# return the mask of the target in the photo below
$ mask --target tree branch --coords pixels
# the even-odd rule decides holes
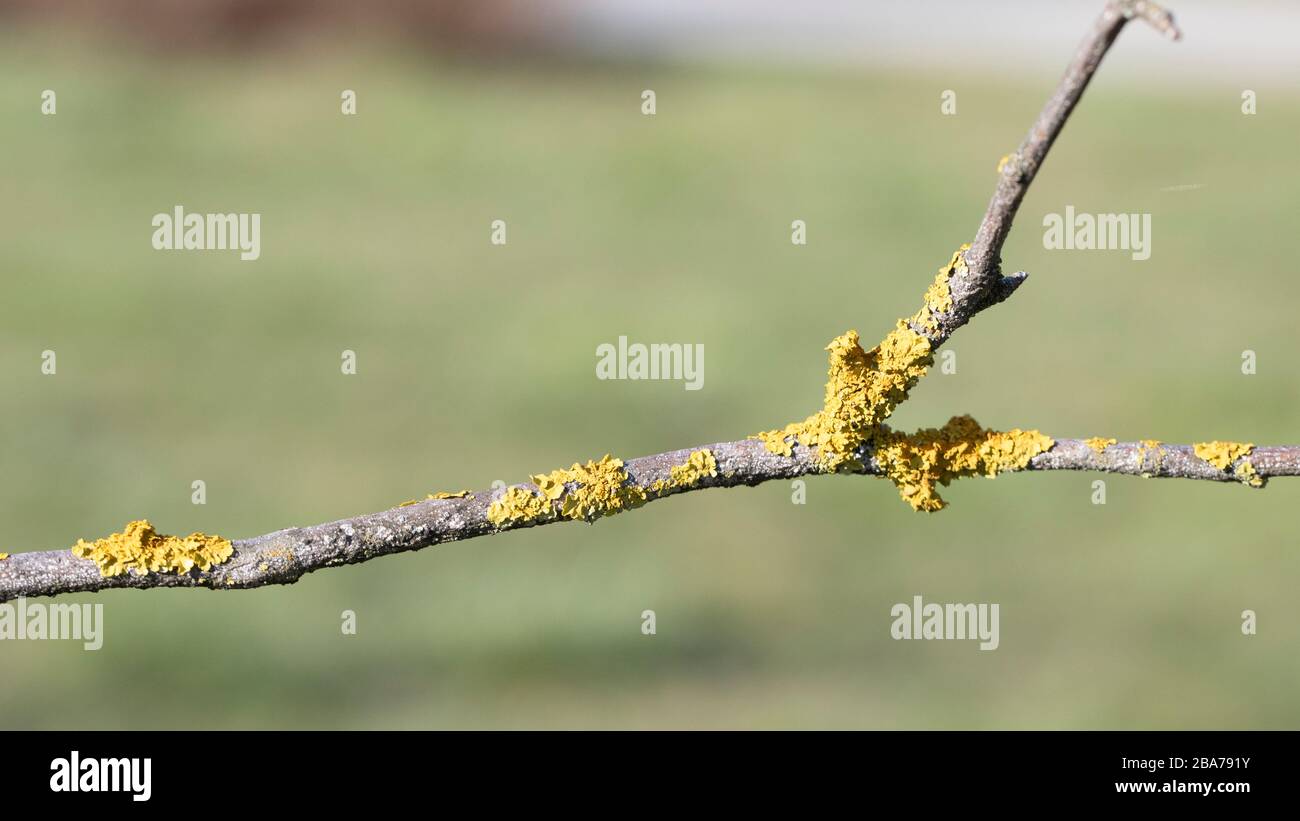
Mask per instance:
[[[198,587],[217,589],[239,589],[291,583],[316,570],[367,561],[378,557],[520,528],[571,520],[560,518],[498,526],[488,519],[490,503],[501,491],[484,490],[462,498],[432,499],[377,513],[306,527],[288,529],[233,543],[235,553],[230,560],[206,572],[195,570],[183,575],[157,573],[103,577],[94,562],[74,557],[69,550],[20,553],[0,562],[0,603],[22,596],[40,596],[123,588]],[[789,457],[770,453],[759,440],[749,439],[631,459],[625,466],[631,484],[647,491],[649,501],[707,488],[751,486],[774,480],[788,480],[820,472],[810,450],[802,448]],[[1154,477],[1242,482],[1230,469],[1219,469],[1196,456],[1191,446],[1127,442],[1109,445],[1100,452],[1083,440],[1059,438],[1050,450],[1031,459],[1025,470],[1082,470]],[[1300,475],[1300,446],[1256,447],[1248,457],[1259,479]],[[694,485],[659,494],[653,489],[671,476],[672,467],[686,462],[692,452],[708,449],[717,461],[717,476],[704,477]],[[868,453],[859,474],[880,476],[884,471]]]
[[[232,557],[206,571],[129,573],[103,577],[97,564],[65,550],[23,553],[0,560],[0,600],[118,588],[195,587],[238,589],[290,583],[321,568],[360,563],[380,556],[522,528],[586,517],[580,504],[574,514],[567,504],[585,493],[612,494],[618,505],[595,510],[606,514],[692,490],[750,485],[826,472],[815,447],[789,441],[786,454],[772,451],[772,442],[752,438],[638,458],[625,463],[589,463],[589,467],[615,468],[615,483],[584,485],[562,471],[502,490],[476,492],[460,498],[432,499],[376,513],[232,542]],[[920,311],[902,326],[925,339],[918,354],[905,335],[886,337],[907,349],[898,373],[878,372],[881,381],[859,389],[897,392],[870,409],[880,438],[865,437],[856,445],[844,472],[895,477],[896,463],[881,465],[876,447],[935,446],[932,430],[917,433],[913,442],[880,425],[915,380],[914,365],[923,373],[930,353],[979,312],[1007,298],[1024,282],[1026,274],[1000,275],[1000,253],[1022,199],[1105,54],[1129,19],[1137,16],[1176,40],[1180,36],[1170,14],[1147,0],[1110,0],[1019,149],[1000,163],[998,185],[972,244],[962,248],[940,274]],[[1034,441],[1047,441],[1047,449],[996,470],[1086,470],[1146,476],[1241,482],[1257,487],[1270,477],[1300,475],[1300,446],[1230,449],[1217,467],[1188,445],[1063,439],[1053,441],[1034,433]],[[890,365],[879,347],[866,354],[852,344],[841,343],[832,354],[832,380],[838,356],[841,367],[886,368]],[[512,496],[538,513],[516,518],[501,515],[502,504]],[[956,445],[954,453],[970,455],[964,440],[939,442],[939,450]],[[960,471],[931,477],[971,475],[969,464]]]
[[[999,183],[966,258],[970,271],[968,288],[974,301],[979,302],[980,296],[992,290],[1000,274],[1000,253],[1025,194],[1039,171],[1046,156],[1083,94],[1105,55],[1131,17],[1140,17],[1177,41],[1181,35],[1170,14],[1155,4],[1144,0],[1110,0],[1078,48],[1064,75],[1018,149],[999,163]]]

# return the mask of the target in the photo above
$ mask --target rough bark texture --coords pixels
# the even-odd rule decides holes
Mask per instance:
[[[235,556],[206,573],[196,570],[187,575],[157,574],[101,577],[95,563],[74,557],[69,550],[22,553],[0,562],[0,602],[15,598],[119,588],[193,587],[234,589],[293,583],[306,574],[324,568],[363,562],[381,556],[526,527],[572,521],[563,519],[498,528],[486,517],[491,500],[503,491],[484,490],[463,498],[422,501],[416,504],[329,523],[289,529],[234,542]],[[1082,440],[1059,438],[1052,449],[1032,459],[1026,470],[1084,470],[1156,477],[1241,482],[1228,470],[1220,470],[1196,456],[1189,445],[1150,446],[1140,442],[1117,443],[1098,453]],[[700,446],[714,453],[719,475],[702,479],[696,486],[650,495],[650,500],[708,488],[743,486],[819,473],[810,450],[801,448],[788,457],[771,453],[756,439]],[[629,460],[624,467],[633,483],[649,491],[698,447]],[[1259,478],[1300,475],[1300,446],[1256,448],[1249,456]],[[882,472],[867,453],[861,474],[878,475]]]
[[[498,527],[487,518],[490,505],[504,490],[477,492],[463,498],[432,500],[334,522],[285,530],[233,542],[234,556],[207,572],[195,570],[183,575],[158,573],[101,577],[98,566],[65,550],[17,554],[0,561],[0,600],[118,588],[193,587],[233,589],[292,583],[314,570],[367,561],[376,557],[526,527],[572,520],[554,519]],[[966,269],[955,271],[948,281],[952,308],[934,316],[936,327],[912,327],[937,347],[981,311],[1007,298],[1026,280],[1023,272],[1003,277],[1000,270],[1000,253],[1022,199],[1103,57],[1129,19],[1140,18],[1177,40],[1178,32],[1170,15],[1146,0],[1111,0],[1078,50],[1061,81],[1019,149],[1002,162],[996,191],[970,248],[965,253]],[[630,482],[646,490],[650,501],[683,492],[795,478],[820,472],[811,449],[795,445],[791,456],[775,455],[756,439],[707,445],[717,463],[717,473],[689,487],[660,491],[656,483],[670,479],[672,466],[684,464],[696,447],[631,460],[624,465]],[[1110,445],[1099,452],[1083,440],[1057,439],[1053,447],[1030,460],[1025,470],[1086,470],[1155,477],[1242,482],[1231,468],[1219,469],[1197,456],[1191,446],[1132,442]],[[1255,448],[1248,458],[1258,479],[1300,475],[1300,446]],[[882,473],[869,450],[861,452],[862,474]]]

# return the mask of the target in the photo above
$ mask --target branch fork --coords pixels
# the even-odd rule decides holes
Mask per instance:
[[[570,519],[587,520],[682,493],[717,487],[748,486],[831,471],[890,477],[910,501],[955,477],[1003,470],[1087,470],[1142,476],[1238,482],[1257,487],[1270,477],[1300,475],[1300,446],[1258,447],[1238,443],[1203,443],[1194,446],[1108,440],[1053,439],[1035,431],[984,431],[968,417],[956,417],[944,428],[905,435],[893,432],[884,423],[930,363],[935,350],[977,314],[1007,299],[1027,280],[1024,271],[1003,276],[1000,254],[1026,190],[1121,29],[1132,19],[1140,19],[1174,41],[1181,38],[1171,14],[1148,0],[1109,0],[1019,148],[998,163],[998,184],[971,244],[960,249],[941,270],[920,311],[900,324],[877,348],[863,352],[853,332],[832,342],[832,387],[822,410],[785,430],[623,461],[608,457],[499,490],[444,494],[376,513],[229,542],[229,559],[189,563],[189,555],[167,554],[167,566],[179,569],[103,575],[104,556],[86,542],[79,553],[102,559],[99,563],[67,549],[0,556],[0,602],[25,596],[53,596],[115,588],[203,587],[229,590],[295,582],[313,570],[358,563],[389,554]],[[184,553],[184,544],[220,547],[219,557],[227,556],[221,537],[179,538],[153,534],[161,543]],[[505,501],[512,497],[525,512],[514,516]],[[828,466],[827,453],[848,454]],[[841,357],[838,388],[835,356]]]

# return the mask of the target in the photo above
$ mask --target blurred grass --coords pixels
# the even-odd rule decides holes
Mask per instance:
[[[630,456],[740,436],[802,417],[819,405],[826,340],[850,327],[873,340],[913,308],[935,269],[973,232],[993,187],[995,162],[1018,142],[1056,77],[1013,86],[974,77],[632,66],[466,66],[366,49],[278,58],[139,58],[108,46],[9,32],[0,51],[0,116],[5,124],[0,361],[4,472],[0,479],[0,550],[59,548],[147,515],[166,533],[203,529],[237,537],[384,508],[427,491],[476,488],[607,452]],[[0,727],[1296,727],[1300,722],[1294,509],[1300,484],[1280,480],[1266,491],[1108,477],[1108,505],[1090,504],[1092,475],[1039,475],[957,483],[941,515],[914,515],[881,480],[812,478],[806,506],[790,505],[788,485],[690,495],[604,522],[514,533],[313,575],[293,587],[242,592],[122,591],[80,598],[105,603],[106,645],[94,654],[73,643],[0,643]],[[954,338],[958,374],[932,373],[896,417],[899,427],[937,424],[962,411],[997,427],[1033,426],[1059,436],[1298,442],[1292,239],[1299,194],[1286,181],[1299,120],[1293,96],[1243,118],[1231,93],[1147,93],[1109,83],[1103,71],[1048,161],[1003,256],[1031,273],[1027,286]],[[234,253],[156,253],[149,247],[149,217],[178,203],[193,211],[261,211],[263,259],[242,264]],[[920,592],[927,600],[1000,602],[1002,648],[983,654],[970,642],[892,642],[888,608]],[[1084,212],[1153,212],[1153,257],[1043,251],[1040,218],[1069,204]],[[595,347],[618,337],[705,344],[706,386],[594,380]],[[958,88],[959,116],[938,115],[939,91]],[[359,116],[338,115],[340,89],[358,90]],[[42,88],[58,91],[58,116],[37,115]],[[1259,612],[1259,636],[1240,636],[1239,611]],[[508,220],[509,245],[489,246],[488,224]],[[809,245],[789,245],[790,220],[808,221]],[[657,90],[658,115],[639,115],[640,89]],[[358,351],[359,375],[340,376],[341,350]],[[656,609],[659,635],[641,637],[639,613]],[[342,610],[357,611],[359,636],[339,635]],[[1238,372],[1244,348],[1259,352],[1258,376]],[[58,352],[58,376],[38,372],[43,349]],[[207,481],[208,505],[190,505],[190,481]]]

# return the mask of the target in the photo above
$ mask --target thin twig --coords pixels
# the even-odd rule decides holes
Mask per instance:
[[[1064,75],[1018,149],[1001,162],[997,187],[966,258],[970,271],[966,282],[953,283],[952,290],[961,292],[961,298],[977,305],[993,292],[1000,276],[1000,253],[1025,194],[1041,167],[1045,158],[1099,67],[1103,58],[1131,17],[1139,17],[1177,40],[1180,35],[1171,15],[1154,3],[1143,0],[1110,0],[1106,5],[1093,27],[1078,48]]]

